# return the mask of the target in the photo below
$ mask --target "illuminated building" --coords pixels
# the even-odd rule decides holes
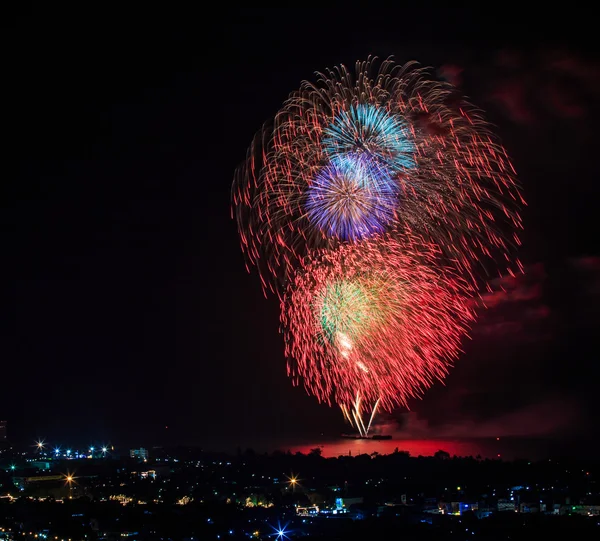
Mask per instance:
[[[308,507],[298,507],[296,508],[296,512],[298,516],[317,516],[319,513],[319,507],[315,505]]]
[[[540,506],[539,502],[535,501],[537,502],[524,502],[520,503],[518,508],[520,513],[539,513],[540,511]]]
[[[497,504],[497,508],[499,512],[503,512],[507,511],[514,512],[516,508],[515,503],[515,502],[508,499],[499,499]]]
[[[142,479],[153,478],[151,479],[156,479],[156,471],[154,470],[150,470],[146,471],[140,472],[140,476]]]
[[[51,462],[48,460],[33,460],[29,462],[30,466],[38,470],[50,470],[51,468]]]
[[[143,448],[138,448],[140,449],[131,449],[130,452],[130,457],[145,460],[149,459],[148,458],[148,453],[147,449]]]
[[[474,501],[468,502],[463,501],[459,502],[454,501],[447,503],[441,503],[440,507],[442,514],[453,515],[461,515],[466,512],[470,511],[474,511],[478,510],[478,502]]]

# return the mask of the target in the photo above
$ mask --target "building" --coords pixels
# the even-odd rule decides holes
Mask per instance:
[[[0,421],[0,443],[8,441],[7,440],[7,422],[5,421]]]
[[[600,505],[576,504],[578,505],[563,505],[560,510],[560,514],[565,515],[573,515],[596,516],[600,516]]]
[[[36,468],[38,470],[50,470],[52,465],[50,461],[48,460],[32,460],[29,464],[32,468]]]
[[[519,505],[519,509],[518,507],[520,513],[539,513],[540,511],[540,503],[537,501],[533,502],[521,502]]]
[[[138,448],[140,449],[131,449],[130,452],[130,456],[131,458],[135,458],[143,460],[147,460],[148,458],[148,453],[147,449],[143,448]]]
[[[439,505],[437,498],[425,498],[422,504],[421,508],[422,512],[426,513],[435,514],[441,514],[442,510]]]
[[[299,516],[317,516],[319,513],[319,507],[315,505],[307,507],[297,507],[296,510],[296,514]]]
[[[499,499],[497,503],[497,508],[498,512],[504,512],[509,511],[514,512],[516,509],[515,503],[513,500],[505,499]]]
[[[451,515],[461,515],[466,512],[478,510],[478,502],[474,501],[454,501],[449,503],[441,502],[439,506],[441,510],[442,514]]]

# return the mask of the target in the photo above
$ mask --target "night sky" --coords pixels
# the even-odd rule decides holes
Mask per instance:
[[[226,447],[270,440],[283,441],[345,431],[340,410],[320,405],[287,380],[276,298],[264,299],[257,276],[246,273],[234,223],[230,217],[230,187],[235,167],[242,161],[253,134],[275,113],[288,94],[316,71],[376,54],[403,62],[415,59],[456,84],[488,114],[514,162],[529,205],[524,211],[526,232],[520,255],[528,273],[516,280],[498,279],[462,356],[444,384],[439,384],[411,406],[414,416],[397,414],[383,420],[399,422],[406,435],[456,437],[512,435],[570,439],[598,435],[599,392],[600,254],[598,219],[598,139],[600,66],[592,39],[595,31],[576,14],[536,15],[501,13],[403,10],[346,14],[305,8],[294,10],[229,10],[200,18],[192,13],[111,12],[36,10],[14,16],[2,34],[3,76],[4,183],[12,193],[3,199],[4,294],[0,390],[0,418],[9,420],[10,438],[24,443],[38,437],[84,444],[91,441],[149,445],[187,443]]]

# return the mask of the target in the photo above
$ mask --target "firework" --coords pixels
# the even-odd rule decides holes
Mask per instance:
[[[440,264],[453,266],[459,273],[475,283],[480,266],[489,273],[511,268],[511,247],[519,243],[517,232],[522,228],[517,206],[523,202],[512,167],[503,148],[493,138],[479,112],[457,96],[453,86],[429,79],[427,72],[412,64],[400,66],[386,60],[376,70],[371,61],[357,63],[354,74],[343,66],[318,75],[316,83],[304,82],[299,90],[291,94],[275,118],[258,133],[250,147],[246,161],[236,172],[232,196],[243,250],[249,263],[258,268],[264,288],[281,293],[302,259],[313,250],[336,249],[343,244],[388,235],[399,239],[408,234],[415,234],[439,247]]]
[[[397,199],[399,195],[397,187],[388,172],[373,165],[371,161],[359,155],[347,155],[333,158],[330,163],[319,172],[307,192],[305,207],[308,220],[322,231],[346,241],[358,240],[383,231],[395,218]]]
[[[459,278],[450,270],[432,266],[438,257],[438,249],[413,238],[404,238],[402,243],[387,236],[342,245],[336,251],[324,250],[314,257],[308,258],[297,272],[282,301],[281,321],[285,337],[288,372],[296,384],[303,383],[308,393],[329,404],[339,404],[348,418],[350,411],[360,414],[361,402],[369,409],[379,406],[388,410],[399,405],[406,406],[409,398],[417,397],[436,380],[443,379],[460,350],[460,343],[474,317],[469,302],[471,288],[469,283]]]
[[[378,407],[390,410],[419,395],[435,381],[444,379],[474,318],[469,299],[478,292],[480,275],[522,270],[521,263],[510,256],[522,225],[517,208],[524,203],[509,160],[479,112],[456,93],[451,85],[433,80],[414,64],[400,66],[386,60],[376,68],[370,60],[357,63],[354,73],[342,66],[317,75],[316,83],[304,82],[298,91],[292,93],[279,112],[254,138],[245,162],[236,172],[231,195],[242,246],[248,264],[257,268],[265,290],[279,294],[289,376],[322,402],[339,404],[348,420],[366,435]]]

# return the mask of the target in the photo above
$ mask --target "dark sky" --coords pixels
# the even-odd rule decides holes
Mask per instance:
[[[337,10],[228,10],[198,18],[195,13],[100,11],[33,11],[13,16],[2,35],[3,79],[4,182],[13,193],[3,203],[4,291],[0,388],[0,418],[7,418],[12,439],[28,441],[41,435],[54,441],[80,442],[242,444],[268,438],[283,439],[345,430],[338,410],[320,406],[286,378],[276,299],[263,299],[257,275],[247,275],[230,211],[230,187],[234,170],[260,124],[275,113],[287,94],[315,71],[375,54],[402,62],[415,59],[453,80],[489,115],[514,161],[530,206],[524,212],[526,231],[521,256],[529,272],[517,281],[500,280],[453,373],[412,407],[419,422],[409,421],[405,431],[428,436],[513,434],[564,437],[598,433],[598,331],[600,320],[600,248],[598,244],[598,137],[600,69],[592,40],[594,33],[577,14],[537,15],[502,13],[402,10],[345,14]]]

